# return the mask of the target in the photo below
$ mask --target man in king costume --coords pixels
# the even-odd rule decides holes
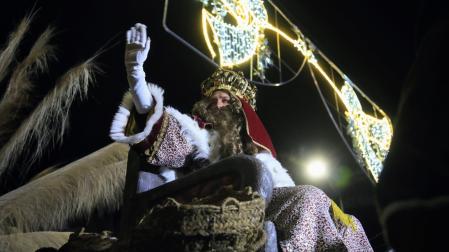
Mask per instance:
[[[150,48],[150,40],[147,34],[145,25],[137,24],[127,31],[127,44],[125,52],[125,62],[130,90],[125,96],[113,120],[110,133],[111,138],[117,142],[129,144],[139,162],[134,194],[143,193],[175,180],[204,167],[215,164],[226,158],[238,155],[246,155],[268,171],[272,178],[273,188],[271,200],[266,209],[266,218],[275,224],[279,246],[284,251],[323,251],[327,250],[358,251],[373,251],[359,221],[354,217],[343,213],[334,202],[319,189],[312,186],[296,186],[286,169],[276,160],[276,152],[268,134],[255,111],[256,103],[256,87],[241,74],[230,70],[219,69],[201,84],[201,90],[204,98],[193,106],[192,116],[184,114],[173,108],[164,106],[164,92],[160,86],[146,82],[143,66]]]

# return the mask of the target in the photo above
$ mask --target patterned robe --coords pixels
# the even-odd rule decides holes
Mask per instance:
[[[274,186],[273,198],[266,210],[266,218],[272,221],[275,225],[280,246],[283,251],[373,251],[360,223],[355,217],[343,213],[336,204],[319,189],[312,186],[296,186],[284,167],[267,151],[254,156],[272,175]],[[156,103],[152,112],[147,115],[144,129],[139,132],[130,129],[133,125],[132,117],[130,117],[133,106],[131,95],[126,95],[114,119],[111,129],[111,136],[115,141],[129,144],[141,150],[146,160],[139,174],[138,187],[138,192],[146,191],[161,185],[161,182],[155,183],[146,167],[158,167],[159,176],[167,183],[185,174],[186,165],[190,163],[189,159],[208,159],[211,154],[210,138],[207,130],[200,128],[192,118],[170,107],[163,107],[163,91],[153,84],[149,84],[149,89]]]

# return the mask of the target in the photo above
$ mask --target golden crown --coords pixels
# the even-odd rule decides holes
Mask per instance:
[[[229,70],[219,68],[208,78],[202,82],[201,87],[201,91],[204,96],[208,96],[212,95],[214,91],[219,90],[225,90],[242,99],[246,100],[251,106],[254,110],[256,107],[256,95],[257,89],[255,85],[250,82],[244,77],[243,72],[236,72]]]

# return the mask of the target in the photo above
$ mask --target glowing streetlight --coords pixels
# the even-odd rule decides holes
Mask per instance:
[[[320,159],[313,159],[306,164],[306,175],[310,178],[316,180],[323,179],[327,177],[328,173],[328,168],[327,164],[324,160]]]

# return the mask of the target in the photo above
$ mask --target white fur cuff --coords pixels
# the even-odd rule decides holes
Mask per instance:
[[[154,125],[161,117],[163,113],[163,94],[164,92],[161,88],[154,84],[148,83],[148,88],[150,92],[154,99],[154,112],[148,119],[146,123],[145,127],[143,131],[131,136],[126,136],[125,131],[127,124],[129,120],[130,112],[133,106],[132,96],[129,92],[125,94],[122,103],[114,117],[111,127],[110,132],[110,136],[114,141],[122,143],[131,144],[136,144],[140,142],[146,138],[150,134],[152,129]]]

